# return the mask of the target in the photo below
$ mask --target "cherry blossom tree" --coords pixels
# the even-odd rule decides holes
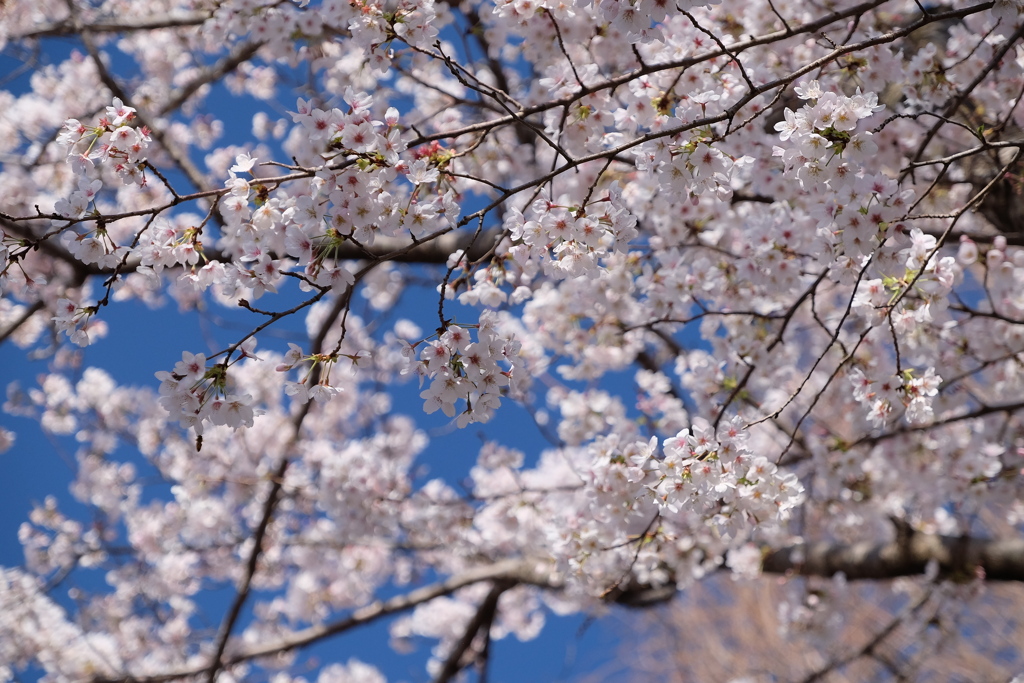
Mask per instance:
[[[307,676],[304,648],[386,619],[394,646],[430,639],[429,678],[486,677],[494,640],[538,637],[547,615],[659,604],[728,573],[734,586],[766,572],[815,589],[815,604],[779,596],[777,609],[806,624],[848,583],[901,579],[910,598],[900,619],[925,619],[940,604],[965,604],[992,583],[1024,581],[1024,230],[1021,211],[1024,74],[1024,1],[648,0],[446,2],[427,0],[7,0],[0,3],[0,43],[32,73],[27,85],[0,92],[0,292],[0,335],[6,364],[23,352],[50,359],[38,386],[9,388],[5,411],[35,417],[48,434],[75,435],[77,470],[71,493],[91,514],[69,514],[55,497],[39,504],[21,530],[25,565],[0,569],[0,677],[41,669],[50,681],[384,681],[373,662],[342,658]],[[83,348],[109,344],[107,321],[131,300],[179,313],[218,310],[237,324],[221,347],[188,348],[129,387],[84,362]],[[447,453],[458,477],[423,478],[417,460],[444,426],[485,435],[477,450]],[[809,681],[877,646],[808,663]],[[507,410],[521,411],[517,430],[488,430]],[[232,598],[214,613],[204,596],[227,585]],[[547,439],[540,449],[516,440],[529,430]],[[86,589],[67,586],[84,573],[101,576]],[[870,635],[882,642],[893,630],[880,620]],[[17,437],[3,428],[0,450]]]

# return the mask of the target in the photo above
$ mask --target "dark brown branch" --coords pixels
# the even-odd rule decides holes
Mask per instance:
[[[263,45],[259,42],[244,45],[218,63],[207,69],[177,92],[165,103],[161,106],[157,112],[159,116],[165,116],[176,111],[194,94],[204,85],[217,81],[221,79],[236,69],[243,63],[251,59]]]
[[[312,406],[312,401],[306,401],[293,419],[293,432],[289,443],[271,479],[271,486],[262,510],[260,519],[253,537],[253,545],[247,563],[245,575],[240,583],[234,600],[223,620],[218,635],[214,655],[209,666],[205,671],[207,683],[213,683],[221,669],[226,666],[222,659],[231,634],[241,615],[241,611],[251,592],[252,583],[263,551],[263,542],[281,497],[286,472],[291,462],[288,452],[300,438],[303,423]],[[350,287],[345,294],[338,298],[333,312],[324,322],[317,337],[312,341],[311,353],[321,353],[328,328],[334,323],[342,307],[346,306],[352,291]],[[230,355],[245,339],[254,335],[261,329],[271,324],[278,318],[290,314],[286,312],[275,315],[230,347],[224,361],[226,365]],[[321,298],[328,290],[321,290],[319,294],[298,306],[300,308]],[[309,379],[313,382],[319,381],[320,370],[318,366]]]
[[[93,264],[86,264],[73,257],[65,248],[54,241],[35,234],[27,225],[23,225],[0,213],[0,225],[4,230],[22,240],[30,250],[37,250],[52,258],[63,262],[73,269],[77,278],[84,282],[85,278],[91,275],[100,275],[113,273],[113,269],[102,269]],[[17,247],[11,251],[22,257],[19,251],[20,247]],[[30,220],[35,218],[30,216]]]
[[[451,255],[462,248],[467,250],[467,258],[471,261],[478,259],[491,249],[501,234],[500,228],[481,232],[477,238],[474,233],[452,232],[410,247],[409,240],[401,238],[377,237],[371,247],[360,247],[350,242],[345,242],[336,249],[335,257],[339,259],[350,259],[389,260],[398,262],[436,264],[445,264]]]
[[[253,538],[253,546],[248,560],[245,574],[230,608],[220,628],[212,663],[206,672],[206,680],[210,683],[215,681],[222,665],[222,658],[229,638],[251,589],[251,583],[257,569],[259,559],[262,553],[262,545],[282,489],[285,473],[290,459],[285,455],[274,472],[270,490],[264,503],[260,521]],[[301,420],[309,411],[309,402],[302,406],[297,420],[296,433],[300,428]]]
[[[1024,409],[1024,401],[1011,404],[993,405],[984,405],[969,412],[945,417],[928,424],[906,426],[900,429],[874,436],[869,436],[862,438],[850,445],[851,449],[864,444],[874,445],[882,441],[918,432],[930,431],[948,424],[979,418],[995,414],[1011,414]]]
[[[435,683],[449,683],[458,673],[462,669],[461,660],[483,628],[488,630],[496,614],[498,601],[502,593],[514,586],[514,582],[505,581],[503,582],[496,582],[477,610],[475,614],[466,627],[462,637],[449,654],[441,671],[435,679]]]
[[[0,331],[0,344],[2,344],[12,335],[37,312],[43,308],[44,304],[43,300],[37,300],[25,309],[11,324],[7,329]]]
[[[47,37],[60,37],[78,35],[83,29],[93,33],[128,33],[158,29],[163,29],[196,26],[200,25],[209,19],[210,15],[206,13],[190,13],[177,16],[171,15],[141,19],[134,19],[123,21],[100,21],[79,27],[72,22],[62,22],[33,31],[20,36],[11,36],[11,40],[40,38]]]
[[[354,611],[346,617],[329,623],[308,627],[277,640],[248,648],[237,654],[226,659],[224,666],[229,666],[257,658],[275,655],[304,647],[324,639],[372,622],[389,615],[405,611],[439,597],[449,595],[461,588],[485,581],[502,581],[511,584],[525,584],[551,588],[559,588],[551,580],[548,573],[537,569],[535,563],[518,560],[505,560],[471,569],[440,582],[416,589],[406,594],[396,596],[387,600],[379,600]],[[160,683],[204,674],[208,667],[197,669],[188,669],[162,674],[138,677],[129,675],[111,679],[97,678],[93,683]]]
[[[924,574],[930,562],[937,562],[940,577],[965,578],[981,575],[988,581],[1024,581],[1024,539],[981,539],[969,537],[952,537],[912,532],[903,542],[840,544],[824,542],[807,545],[803,544],[770,551],[764,559],[762,570],[766,573],[829,577],[841,572],[850,580],[869,579],[877,580]]]

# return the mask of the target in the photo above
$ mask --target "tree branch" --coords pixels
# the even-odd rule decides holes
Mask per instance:
[[[2,344],[36,313],[43,308],[45,304],[42,300],[38,300],[26,307],[24,311],[4,330],[0,331],[0,344]]]
[[[483,629],[489,630],[497,610],[498,601],[502,593],[514,586],[515,582],[505,581],[496,583],[480,605],[476,613],[467,625],[462,638],[455,645],[447,658],[441,671],[435,679],[435,683],[448,683],[460,671],[462,657],[470,648],[478,633]]]
[[[506,589],[516,584],[527,584],[550,588],[558,588],[548,573],[537,568],[537,564],[518,559],[510,559],[480,566],[444,580],[386,600],[379,600],[355,611],[339,620],[306,628],[274,641],[245,649],[223,661],[225,667],[256,658],[270,656],[301,648],[326,638],[372,622],[386,616],[407,610],[436,598],[448,595],[464,587],[484,581],[500,581],[505,583]],[[93,683],[159,683],[199,675],[209,671],[209,666],[150,676],[126,676],[110,679],[96,678]]]
[[[44,27],[20,36],[12,36],[11,39],[31,39],[47,37],[61,37],[78,35],[83,29],[92,33],[128,33],[158,29],[176,28],[201,25],[210,18],[210,13],[199,12],[177,15],[171,14],[143,19],[134,19],[123,21],[101,21],[82,26],[78,26],[71,22],[63,22]]]
[[[764,573],[830,577],[842,571],[848,579],[885,579],[924,574],[930,562],[937,562],[940,576],[957,578],[971,576],[982,571],[986,580],[1003,581],[1024,581],[1024,539],[981,539],[970,537],[953,537],[919,533],[912,533],[903,542],[840,544],[826,542],[798,545],[770,551],[764,559],[763,568]]]

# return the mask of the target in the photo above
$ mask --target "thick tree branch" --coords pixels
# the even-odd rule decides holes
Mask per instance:
[[[293,432],[289,443],[285,448],[280,462],[271,478],[271,486],[263,506],[260,519],[253,536],[253,545],[247,562],[245,575],[239,585],[234,599],[222,622],[218,634],[214,655],[204,675],[208,683],[213,683],[217,678],[217,674],[225,665],[223,660],[228,641],[241,614],[242,609],[251,592],[253,579],[258,568],[263,551],[263,543],[281,497],[287,470],[291,462],[290,451],[299,440],[302,433],[302,426],[312,407],[312,401],[303,403],[293,419]],[[328,328],[332,326],[340,311],[336,304],[335,310],[323,323],[319,334],[312,342],[311,353],[321,353]],[[310,378],[311,383],[319,381],[320,369],[316,368]],[[349,288],[344,296],[340,297],[338,302],[345,301],[353,290]],[[315,299],[325,294],[323,289]],[[233,346],[232,350],[240,345],[240,341]],[[272,324],[273,319],[263,325]],[[226,364],[230,353],[225,358]]]
[[[448,595],[464,587],[486,581],[502,582],[506,589],[516,584],[527,584],[551,588],[559,586],[551,581],[549,573],[538,568],[536,564],[517,559],[511,559],[475,568],[441,581],[386,600],[379,600],[354,611],[349,615],[339,620],[306,628],[278,640],[245,649],[225,660],[224,667],[261,657],[271,656],[301,648],[329,637],[372,622],[386,616],[408,610],[436,598]],[[149,676],[135,676],[131,675],[110,679],[94,679],[94,683],[159,683],[204,674],[209,669],[205,667]]]
[[[176,28],[201,25],[211,17],[208,13],[197,12],[185,14],[171,14],[146,18],[136,18],[119,21],[99,21],[82,26],[78,26],[73,22],[63,22],[44,27],[14,38],[29,39],[52,37],[74,36],[85,30],[94,33],[128,33],[158,29]]]
[[[763,571],[767,573],[827,577],[842,572],[849,579],[885,579],[924,574],[930,562],[937,562],[940,576],[959,578],[982,573],[986,580],[1005,581],[1024,581],[1024,539],[998,540],[911,533],[905,542],[840,544],[828,543],[802,544],[770,551],[763,561]]]
[[[5,329],[0,331],[0,344],[2,344],[36,313],[44,307],[44,302],[38,299],[29,306]]]
[[[462,658],[470,648],[478,633],[485,629],[489,630],[497,611],[498,600],[503,592],[516,584],[506,581],[504,582],[496,582],[467,626],[461,639],[455,645],[447,658],[441,671],[435,679],[435,683],[447,683],[460,672]]]
[[[501,235],[501,229],[494,229],[483,232],[475,240],[473,233],[451,232],[410,247],[409,239],[386,237],[376,237],[373,245],[364,247],[349,241],[339,246],[336,252],[336,258],[343,259],[389,260],[399,262],[433,264],[445,264],[451,255],[461,249],[467,250],[466,257],[471,261],[475,261],[489,251]]]
[[[158,116],[165,116],[173,114],[193,95],[203,86],[220,80],[236,69],[243,63],[253,58],[262,46],[262,42],[254,42],[243,45],[219,62],[202,71],[198,76],[172,95],[168,101],[161,105],[157,112]]]

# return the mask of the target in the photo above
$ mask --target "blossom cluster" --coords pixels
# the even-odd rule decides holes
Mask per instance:
[[[129,125],[136,117],[136,109],[125,105],[120,99],[115,97],[111,106],[106,107],[106,113],[91,127],[75,119],[66,120],[56,142],[67,149],[67,157],[79,178],[78,187],[68,198],[59,200],[55,208],[56,213],[71,218],[80,218],[89,210],[102,186],[102,181],[88,178],[88,171],[98,163],[109,163],[124,184],[146,185],[144,164],[151,137],[147,127],[133,127]]]
[[[764,456],[752,454],[748,445],[749,434],[736,419],[724,424],[716,431],[704,418],[697,418],[691,428],[664,442],[664,458],[652,466],[658,480],[651,487],[659,504],[672,513],[690,510],[702,513],[713,503],[721,508],[714,520],[729,536],[747,524],[777,524],[786,519],[803,498],[803,488],[794,474],[782,472]]]
[[[793,473],[786,473],[751,450],[750,434],[737,419],[725,423],[716,430],[700,417],[691,426],[666,439],[643,439],[614,432],[596,436],[587,444],[545,452],[534,469],[521,470],[522,453],[489,445],[482,449],[478,466],[473,469],[474,494],[488,504],[476,515],[475,528],[489,547],[499,549],[533,540],[534,545],[540,541],[569,581],[571,594],[601,595],[620,583],[624,572],[635,572],[639,580],[657,585],[672,583],[685,586],[721,561],[729,551],[776,532],[805,498],[805,490]]]
[[[637,151],[639,169],[655,173],[662,190],[668,194],[688,198],[691,203],[698,204],[700,197],[705,196],[721,201],[728,201],[732,195],[733,176],[754,161],[748,156],[733,157],[716,148],[701,132],[688,140],[675,145],[651,144],[640,146]],[[707,92],[708,98],[697,97],[708,101],[718,100],[718,96]]]
[[[205,354],[183,351],[182,358],[171,372],[161,371],[155,374],[160,383],[160,403],[168,412],[172,418],[178,420],[182,428],[191,428],[197,436],[202,436],[205,425],[226,425],[231,427],[252,426],[256,411],[252,406],[253,398],[250,394],[232,394],[229,390],[226,362],[208,366]],[[255,345],[252,341],[249,345],[249,350]]]
[[[52,320],[57,331],[65,333],[71,342],[79,346],[87,346],[93,341],[106,335],[107,325],[93,316],[97,311],[97,306],[80,306],[68,298],[63,298],[58,301],[56,313]]]
[[[424,400],[424,409],[428,414],[440,410],[449,417],[456,417],[456,404],[461,401],[465,403],[465,408],[458,411],[457,424],[461,427],[474,422],[488,422],[499,405],[502,390],[510,386],[521,344],[514,337],[501,335],[496,327],[497,319],[492,313],[483,312],[477,327],[477,340],[473,341],[468,330],[457,325],[449,325],[435,341],[425,344],[413,369],[424,380],[430,380],[430,386],[419,394]],[[415,349],[409,345],[410,362]]]
[[[874,426],[881,427],[890,419],[898,405],[904,407],[906,420],[913,424],[930,422],[932,415],[931,398],[937,395],[941,379],[935,373],[934,368],[928,368],[923,375],[917,376],[909,369],[900,374],[893,373],[880,379],[873,379],[860,368],[853,368],[848,375],[853,391],[854,398],[868,410],[868,417]]]
[[[883,174],[866,172],[865,167],[878,151],[871,130],[858,129],[859,124],[883,109],[874,93],[857,93],[850,97],[831,91],[824,91],[818,81],[809,81],[796,88],[797,95],[808,102],[798,111],[785,110],[785,120],[774,125],[785,147],[776,146],[772,153],[783,160],[786,177],[797,180],[803,189],[820,198],[812,213],[819,221],[818,237],[824,252],[841,263],[858,264],[861,257],[872,253],[891,231],[892,225],[904,215],[913,194]]]
[[[284,388],[285,393],[301,403],[313,400],[324,402],[332,399],[344,389],[339,383],[332,381],[331,373],[340,359],[341,354],[321,354],[307,355],[297,344],[289,343],[289,350],[275,369],[278,372],[286,372],[299,367],[301,376],[298,381],[286,381]],[[368,355],[364,352],[346,356],[352,363],[353,367],[357,365],[361,356]]]
[[[623,204],[619,188],[612,188],[604,199],[588,207],[574,207],[567,199],[557,202],[541,199],[534,201],[525,213],[513,208],[504,222],[514,244],[507,252],[517,264],[532,274],[540,267],[544,274],[560,279],[582,277],[593,278],[599,275],[602,258],[616,252],[625,252],[630,242],[637,234],[636,219]]]

